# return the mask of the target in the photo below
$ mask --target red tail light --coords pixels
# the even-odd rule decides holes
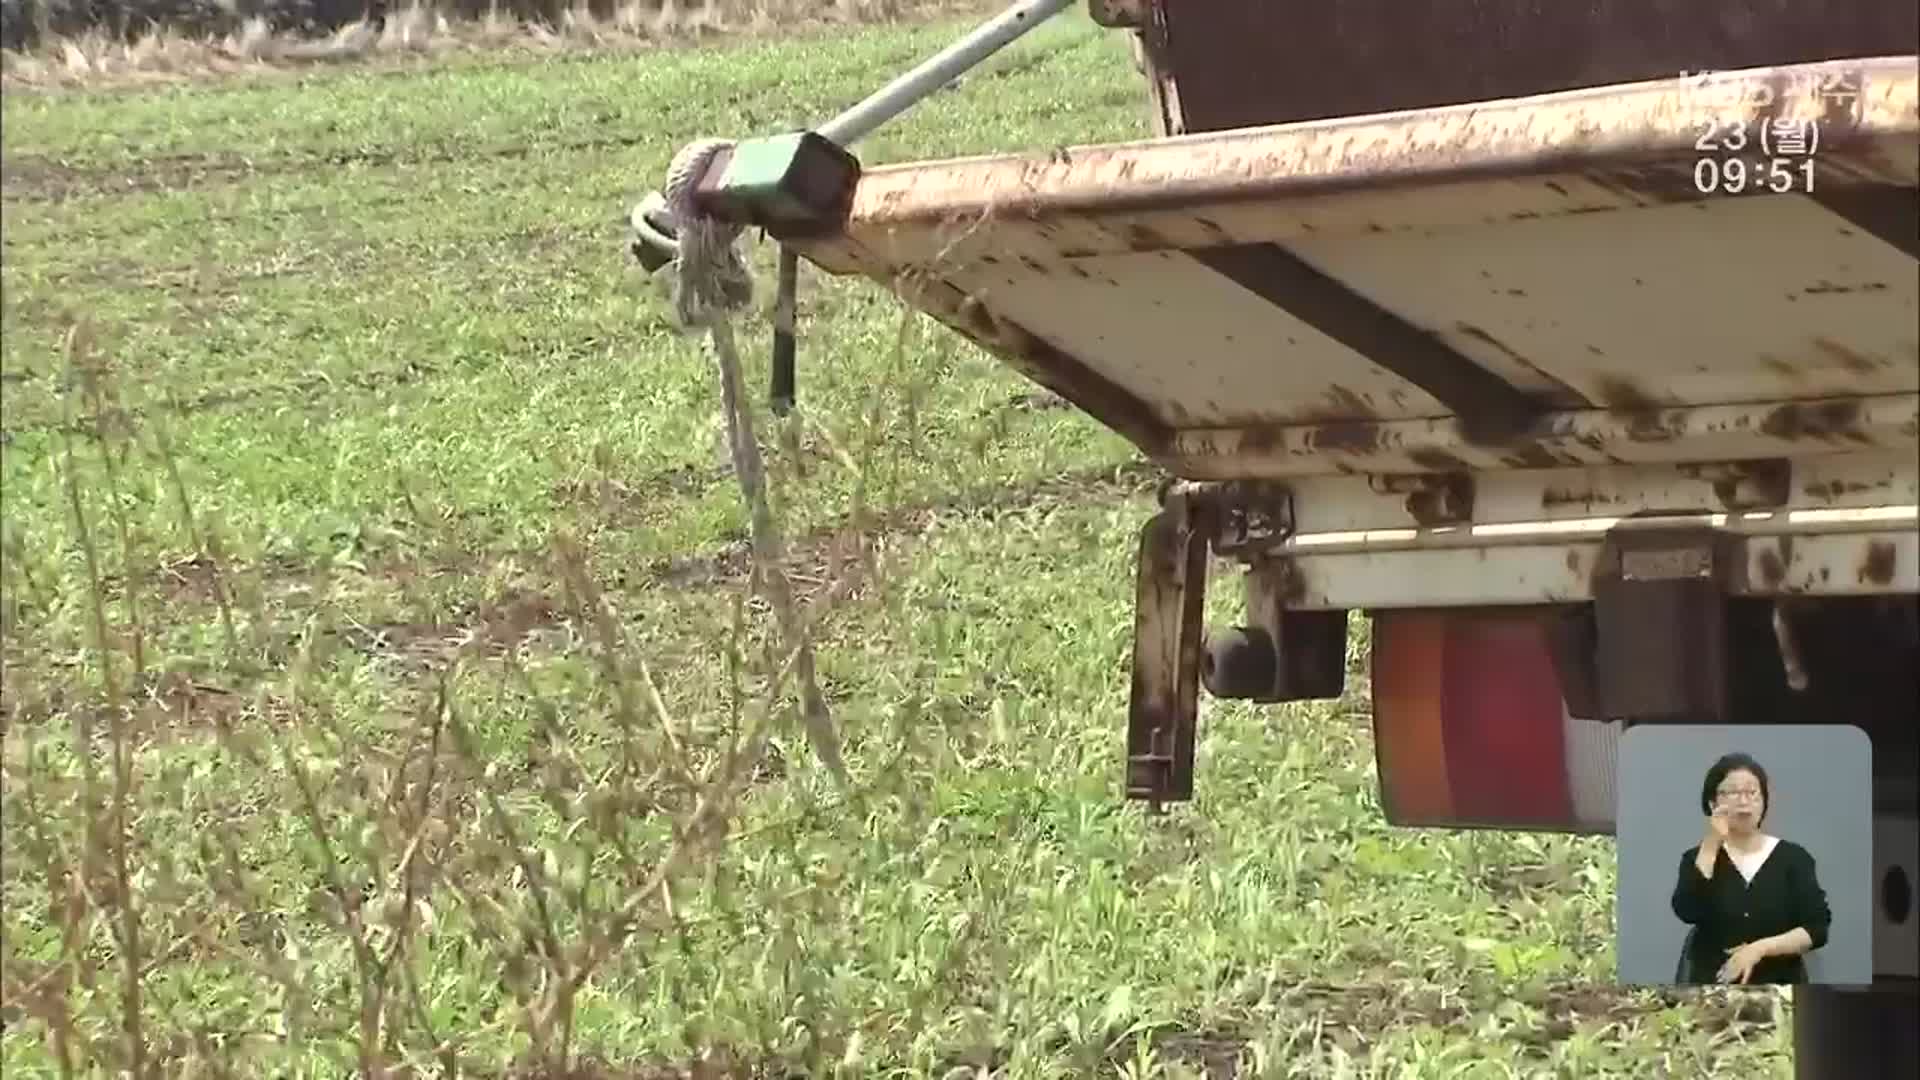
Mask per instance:
[[[1384,813],[1392,824],[1407,826],[1466,826],[1610,833],[1614,817],[1612,774],[1617,727],[1570,716],[1549,642],[1552,622],[1564,616],[1561,608],[1388,610],[1373,616],[1372,683],[1375,742]]]

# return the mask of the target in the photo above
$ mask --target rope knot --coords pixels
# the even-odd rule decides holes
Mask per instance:
[[[694,200],[695,191],[715,157],[735,144],[729,139],[703,139],[685,146],[672,160],[663,194],[674,224],[679,253],[673,265],[675,311],[684,327],[706,326],[712,319],[745,307],[752,299],[752,275],[736,245],[743,228],[702,214]]]

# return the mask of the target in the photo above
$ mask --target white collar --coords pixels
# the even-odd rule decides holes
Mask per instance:
[[[1750,882],[1764,864],[1779,842],[1777,836],[1763,835],[1760,845],[1749,852],[1739,853],[1730,848],[1726,849],[1730,859],[1743,878]]]

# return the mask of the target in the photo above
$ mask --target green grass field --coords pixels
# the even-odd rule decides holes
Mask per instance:
[[[711,362],[624,253],[624,214],[688,139],[770,131],[829,114],[952,37],[944,25],[621,56],[567,55],[5,100],[4,297],[4,1068],[8,1075],[411,1075],[391,1068],[550,1076],[1788,1076],[1787,1004],[1768,990],[1688,998],[1612,990],[1612,850],[1599,839],[1387,830],[1376,803],[1361,632],[1347,699],[1329,707],[1204,706],[1198,801],[1151,819],[1118,798],[1135,541],[1156,481],[1125,444],[863,282],[805,281],[799,429],[763,427],[779,511],[853,784],[839,788],[787,714],[787,650],[749,589],[742,498],[724,461]],[[1143,136],[1145,103],[1122,41],[1077,16],[1045,29],[861,147],[869,163]],[[755,401],[764,393],[765,314],[744,319]]]

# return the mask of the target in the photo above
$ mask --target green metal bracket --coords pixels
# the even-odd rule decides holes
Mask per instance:
[[[860,174],[860,163],[850,152],[815,132],[803,131],[740,141],[713,161],[694,196],[702,211],[721,220],[763,228],[769,235],[782,240],[800,239],[834,232],[845,222]]]

